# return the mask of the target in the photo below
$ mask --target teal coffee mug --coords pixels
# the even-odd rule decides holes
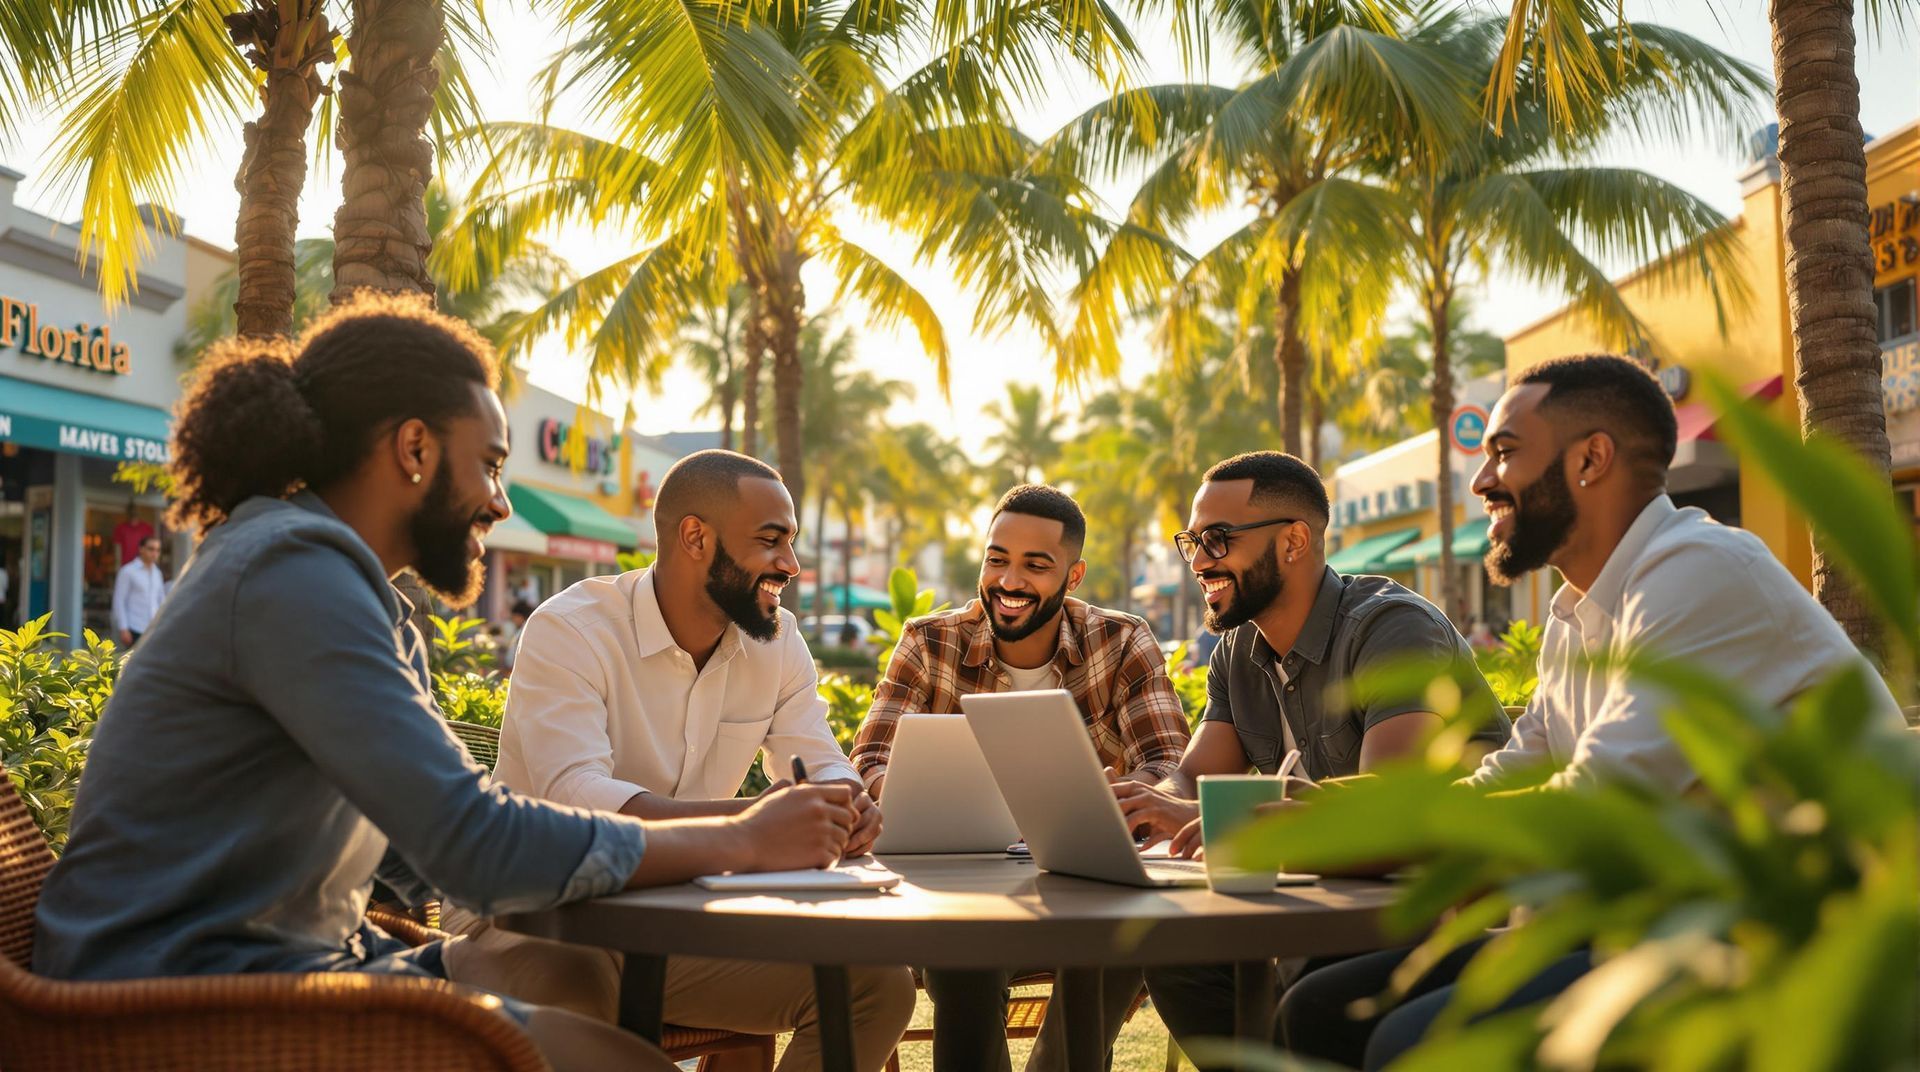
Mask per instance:
[[[1285,794],[1283,778],[1265,775],[1202,775],[1198,780],[1202,830],[1208,886],[1218,893],[1268,893],[1276,886],[1277,870],[1272,868],[1251,870],[1235,862],[1230,839],[1255,818],[1260,806],[1283,801]]]

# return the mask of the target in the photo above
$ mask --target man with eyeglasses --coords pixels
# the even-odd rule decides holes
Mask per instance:
[[[1209,662],[1207,711],[1176,771],[1156,786],[1119,782],[1113,788],[1131,825],[1182,841],[1197,838],[1197,778],[1210,774],[1277,773],[1284,756],[1296,749],[1302,754],[1297,772],[1315,781],[1363,773],[1418,748],[1444,721],[1422,695],[1410,696],[1380,679],[1396,668],[1423,660],[1450,667],[1463,686],[1462,709],[1493,713],[1474,738],[1491,750],[1505,740],[1510,726],[1475,667],[1469,645],[1440,610],[1411,590],[1385,577],[1341,575],[1325,564],[1325,530],[1331,513],[1324,483],[1313,469],[1289,454],[1263,450],[1235,456],[1209,469],[1193,502],[1189,530],[1174,537],[1206,600],[1205,626],[1222,637]],[[1175,1038],[1228,1037],[1233,1033],[1233,974],[1230,966],[1148,970],[1148,990]]]

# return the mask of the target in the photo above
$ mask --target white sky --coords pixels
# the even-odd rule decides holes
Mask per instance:
[[[930,362],[911,333],[863,327],[858,309],[844,308],[842,321],[858,333],[861,364],[915,385],[916,398],[896,408],[895,421],[927,420],[975,451],[989,430],[979,412],[1011,382],[1050,384],[1051,359],[1037,340],[1020,332],[986,339],[970,333],[973,303],[938,265],[910,264],[911,247],[874,225],[846,219],[848,236],[889,260],[929,297],[947,327],[953,362],[951,406],[939,396]],[[527,14],[520,0],[494,0],[487,10],[501,50],[493,62],[473,70],[484,109],[494,119],[533,119],[532,74],[561,43],[552,26]],[[1765,0],[1627,0],[1630,16],[1683,28],[1771,72]],[[1864,125],[1869,133],[1887,132],[1920,116],[1920,80],[1914,76],[1914,42],[1894,37],[1865,44],[1858,55]],[[1649,149],[1624,146],[1595,162],[1646,168],[1732,214],[1740,207],[1736,178],[1745,160],[1713,147],[1664,145]],[[190,233],[229,246],[239,198],[231,183],[243,149],[238,129],[195,160],[174,201]],[[1511,280],[1494,279],[1470,294],[1478,326],[1505,335],[1560,306],[1559,297]],[[77,214],[77,199],[57,200],[32,146],[46,145],[52,126],[43,116],[0,150],[0,161],[29,173],[18,200],[39,211],[68,220]],[[696,376],[674,372],[659,395],[634,398],[639,428],[648,433],[717,426],[717,420],[691,417],[706,395]],[[1031,103],[1020,117],[1027,132],[1042,137],[1103,97],[1098,85],[1082,76],[1063,76],[1048,98]],[[584,361],[554,340],[539,346],[532,372],[533,382],[578,399],[584,392]],[[340,200],[337,160],[330,172],[311,175],[301,205],[301,235],[325,235]],[[630,251],[631,238],[571,233],[556,236],[553,245],[583,273]],[[1163,32],[1143,27],[1142,39],[1162,44],[1149,58],[1149,81],[1174,81],[1183,78]],[[1158,362],[1143,340],[1130,348],[1123,376],[1131,379]],[[815,272],[808,277],[809,304],[815,312],[832,300],[830,276]],[[1234,223],[1228,219],[1187,237],[1192,249],[1226,233]],[[455,189],[463,189],[466,175],[452,171]],[[1123,203],[1124,188],[1106,192]],[[1761,102],[1761,113],[1771,119],[1770,104]]]

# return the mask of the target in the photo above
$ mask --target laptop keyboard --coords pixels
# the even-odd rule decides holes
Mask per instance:
[[[1178,858],[1161,858],[1142,861],[1150,877],[1182,878],[1205,875],[1205,865],[1203,861]]]

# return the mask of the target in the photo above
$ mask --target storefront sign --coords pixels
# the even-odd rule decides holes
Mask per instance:
[[[127,344],[114,342],[109,326],[91,327],[83,322],[74,329],[67,329],[57,324],[42,322],[38,304],[0,295],[0,349],[18,348],[24,355],[62,362],[95,372],[113,375],[127,375],[130,371],[130,350]]]
[[[1869,214],[1869,231],[1874,253],[1875,272],[1882,275],[1899,269],[1920,266],[1920,193],[1909,193],[1896,200],[1872,207]]]
[[[594,563],[613,563],[617,561],[618,549],[614,544],[602,541],[565,535],[549,535],[548,540],[548,556],[555,558]]]
[[[1886,413],[1890,416],[1920,408],[1920,340],[1911,340],[1882,351],[1882,385]]]
[[[0,412],[0,441],[18,443],[25,446],[121,461],[132,461],[162,464],[169,460],[168,444],[164,441],[112,432],[48,419]]]
[[[539,422],[537,434],[540,458],[549,464],[582,470],[590,474],[610,476],[616,471],[620,437],[616,435],[610,440],[584,435],[578,428],[550,418]]]
[[[1480,451],[1485,436],[1488,420],[1488,412],[1480,406],[1469,404],[1456,409],[1450,423],[1450,435],[1455,448],[1463,453],[1474,454]]]

